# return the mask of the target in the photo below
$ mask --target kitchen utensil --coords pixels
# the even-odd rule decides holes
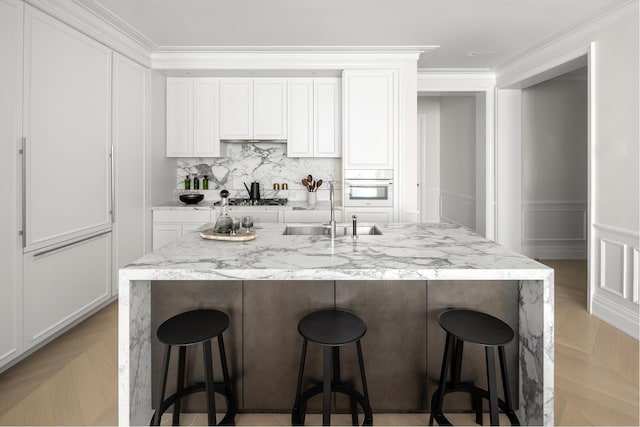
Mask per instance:
[[[244,185],[247,190],[249,194],[249,198],[252,200],[259,200],[260,198],[260,187],[259,183],[255,181],[251,183],[251,188],[249,188],[244,182]]]
[[[309,183],[307,179],[305,178],[303,178],[302,181],[302,185],[306,188],[308,188]]]
[[[179,196],[180,201],[181,201],[186,204],[196,204],[203,200],[204,199],[204,195],[199,193],[189,193],[187,194],[183,194]]]
[[[316,190],[322,185],[323,181],[322,179],[319,179],[316,184]]]

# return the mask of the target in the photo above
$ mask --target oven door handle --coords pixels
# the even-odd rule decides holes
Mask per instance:
[[[349,187],[369,187],[376,186],[374,187],[382,186],[386,186],[393,185],[393,181],[370,180],[345,180],[345,185]]]

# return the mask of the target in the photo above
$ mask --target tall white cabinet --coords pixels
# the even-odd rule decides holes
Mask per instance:
[[[344,169],[394,169],[394,150],[397,145],[398,137],[398,111],[397,70],[344,70],[343,75],[344,142]]]
[[[118,269],[145,254],[145,225],[144,216],[146,195],[145,176],[145,150],[146,133],[145,124],[147,120],[146,97],[149,71],[138,64],[118,54],[114,54],[113,63],[113,88],[112,121],[114,202],[113,211],[114,215],[112,265],[112,296],[118,293]]]
[[[0,269],[2,276],[0,291],[0,366],[18,355],[22,350],[22,239],[19,233],[22,227],[21,220],[21,165],[19,150],[21,146],[22,98],[22,35],[23,5],[20,0],[0,0],[0,86],[0,160],[0,193],[3,197],[3,201],[0,205]]]
[[[111,150],[111,105],[112,51],[103,45],[36,9],[26,6],[24,25],[24,91],[23,134],[26,138],[24,196],[26,235],[24,251],[24,337],[25,349],[38,343],[111,297],[111,230],[112,220],[111,163],[109,155]]]
[[[110,301],[117,291],[117,268],[144,254],[145,188],[146,92],[148,72],[145,68],[115,53],[109,48],[41,11],[19,0],[0,0],[0,174],[0,187],[4,202],[0,207],[0,266],[3,277],[0,293],[0,372]]]

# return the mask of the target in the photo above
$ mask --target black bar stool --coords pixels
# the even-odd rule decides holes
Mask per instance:
[[[183,397],[196,392],[205,391],[207,396],[208,425],[216,425],[215,392],[221,394],[226,398],[227,411],[220,425],[234,425],[237,408],[237,402],[231,386],[223,340],[223,332],[229,327],[229,317],[223,312],[216,310],[194,310],[177,315],[167,320],[159,326],[157,333],[158,339],[166,345],[164,356],[164,371],[161,391],[154,421],[154,425],[160,425],[161,416],[172,403],[174,407],[172,425],[179,425],[181,402]],[[203,343],[205,382],[201,382],[185,387],[184,383],[186,351],[188,346]],[[164,400],[169,366],[170,355],[172,346],[179,346],[179,355],[177,385],[177,392]],[[211,339],[217,337],[218,342],[224,383],[214,383],[212,360]]]
[[[476,423],[482,425],[482,398],[489,400],[490,418],[491,425],[499,425],[498,412],[498,407],[506,414],[512,425],[521,425],[512,407],[504,346],[513,340],[514,332],[509,325],[497,318],[484,313],[469,310],[453,309],[442,313],[439,317],[439,322],[441,326],[447,333],[439,386],[432,396],[429,426],[433,425],[434,418],[439,425],[452,425],[442,412],[444,395],[453,392],[466,392],[471,394],[476,417]],[[460,382],[463,347],[465,341],[485,346],[488,391],[470,384]],[[498,349],[504,395],[504,400],[497,398],[494,347]],[[447,372],[452,361],[451,382],[447,382]]]
[[[306,403],[309,398],[318,394],[323,393],[323,425],[330,425],[331,399],[331,392],[341,393],[350,396],[352,420],[353,426],[358,425],[357,403],[363,408],[364,416],[363,425],[373,426],[372,412],[369,401],[360,339],[365,335],[367,327],[363,320],[354,314],[345,311],[329,309],[314,312],[306,316],[299,322],[298,327],[299,332],[304,338],[295,402],[292,412],[292,425],[304,425],[306,410]],[[348,386],[340,380],[340,370],[339,347],[356,342],[362,384],[363,394]],[[323,347],[324,351],[323,374],[323,383],[315,386],[302,393],[302,386],[308,341],[316,343]]]

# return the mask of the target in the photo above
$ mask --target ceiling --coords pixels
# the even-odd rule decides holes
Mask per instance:
[[[480,68],[489,69],[584,18],[597,15],[604,9],[625,0],[231,0],[81,0],[90,7],[105,9],[148,39],[160,49],[232,47],[266,47],[270,46],[295,47],[352,46],[440,46],[419,58],[419,68]]]

